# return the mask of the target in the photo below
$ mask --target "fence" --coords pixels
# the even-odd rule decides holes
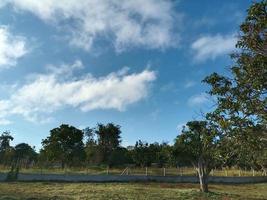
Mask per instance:
[[[40,167],[22,168],[18,172],[25,174],[56,174],[63,175],[61,174],[68,175],[117,175],[140,176],[197,176],[196,172],[193,168],[189,167],[168,168],[148,167],[141,168],[139,167],[121,167],[111,168],[102,166],[89,166],[91,167],[77,168],[63,168],[65,169],[57,168],[42,168]],[[247,170],[235,168],[226,168],[224,169],[215,169],[210,172],[210,176],[228,177],[248,177],[266,176],[266,172],[264,171]],[[5,173],[10,172],[10,167],[6,167],[0,166],[0,172]]]

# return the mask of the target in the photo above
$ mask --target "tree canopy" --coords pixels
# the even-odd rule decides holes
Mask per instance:
[[[83,138],[83,131],[80,130],[72,126],[66,125],[67,124],[62,124],[62,125],[58,127],[51,130],[50,134],[47,138],[42,141],[43,149],[40,151],[45,154],[49,161],[57,161],[61,162],[62,167],[64,168],[66,164],[70,166],[74,165],[78,161],[83,160],[85,155],[83,145],[84,147]]]

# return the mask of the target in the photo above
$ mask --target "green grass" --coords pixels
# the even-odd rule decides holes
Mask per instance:
[[[0,200],[7,200],[42,199],[93,199],[91,200],[108,199],[110,200],[117,199],[121,200],[134,199],[140,200],[145,199],[154,200],[177,199],[187,200],[191,199],[204,200],[212,199],[225,200],[237,199],[242,200],[249,199],[253,200],[260,199],[267,199],[267,184],[228,185],[210,185],[210,193],[206,194],[203,194],[198,191],[198,184],[177,184],[155,183],[102,183],[104,184],[96,183],[48,183],[42,182],[29,183],[15,182],[13,183],[0,183]]]

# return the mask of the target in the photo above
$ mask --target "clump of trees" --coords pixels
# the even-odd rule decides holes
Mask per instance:
[[[121,145],[121,127],[112,123],[106,124],[97,124],[97,126],[93,128],[85,128],[83,131],[71,125],[63,124],[58,127],[51,130],[49,136],[42,140],[42,147],[39,153],[36,152],[34,148],[25,143],[21,143],[13,147],[9,143],[14,139],[9,132],[4,132],[0,137],[0,164],[8,166],[14,165],[22,167],[28,167],[31,165],[39,165],[43,167],[59,167],[63,168],[68,167],[85,167],[99,165],[103,165],[111,167],[116,166],[137,165],[135,166],[146,167],[151,166],[153,163],[160,167],[165,166],[171,166],[175,165],[175,156],[173,153],[173,147],[165,143],[160,144],[156,143],[149,144],[146,142],[138,140],[134,146],[130,146],[126,148]]]
[[[149,144],[140,140],[136,142],[135,146],[130,146],[126,148],[121,146],[121,127],[112,123],[106,124],[97,124],[97,126],[93,128],[88,127],[83,130],[80,130],[72,126],[67,125],[63,125],[50,131],[50,136],[43,140],[42,143],[43,147],[40,152],[40,157],[43,162],[50,163],[60,163],[63,169],[67,163],[69,167],[77,165],[82,166],[98,165],[115,166],[122,166],[130,164],[134,164],[137,166],[145,167],[149,166],[153,163],[157,163],[159,166],[168,165],[173,165],[175,160],[171,146],[166,143],[158,144],[160,143],[155,143]]]
[[[14,139],[8,131],[4,131],[0,137],[0,164],[6,166],[18,166],[29,167],[33,162],[37,160],[37,156],[38,156],[34,148],[25,143],[20,143],[13,147],[9,143]]]

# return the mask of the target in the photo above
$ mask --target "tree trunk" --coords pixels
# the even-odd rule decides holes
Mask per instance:
[[[200,189],[201,192],[206,192],[204,193],[208,192],[208,176],[206,172],[205,166],[202,159],[200,159],[198,163],[198,169],[197,169],[199,177]]]
[[[208,192],[208,185],[207,176],[206,175],[202,175],[202,177],[199,173],[200,188],[200,191],[203,192]]]
[[[65,162],[63,160],[61,163],[61,169],[64,169],[65,167]]]

